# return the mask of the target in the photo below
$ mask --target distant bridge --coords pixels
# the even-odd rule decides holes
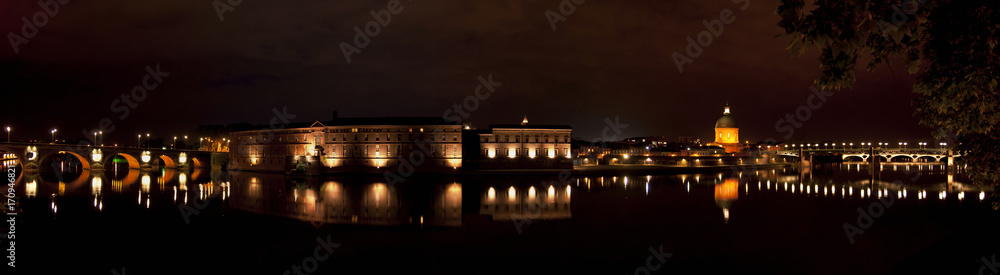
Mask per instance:
[[[14,143],[6,142],[0,142],[0,150],[13,154],[24,169],[29,170],[37,169],[46,161],[57,155],[64,154],[73,156],[78,160],[84,170],[103,170],[107,163],[117,156],[123,157],[127,162],[130,169],[151,170],[153,161],[158,160],[162,161],[164,168],[173,169],[210,168],[212,152],[191,150],[165,150],[154,148],[138,148],[103,146],[83,146],[71,144]]]
[[[843,161],[849,158],[857,158],[864,162],[868,162],[872,155],[881,161],[890,162],[895,158],[908,158],[912,161],[916,161],[921,159],[932,160],[935,162],[939,162],[949,157],[959,157],[962,155],[956,154],[950,154],[950,149],[916,149],[884,149],[880,148],[858,149],[827,149],[812,148],[808,149],[784,150],[778,150],[776,155],[796,157],[800,157],[800,152],[805,155],[820,156],[840,156]]]

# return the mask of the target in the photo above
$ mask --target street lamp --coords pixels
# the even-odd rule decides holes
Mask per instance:
[[[146,135],[147,140],[147,144],[146,148],[148,149],[150,144],[149,145],[150,141],[150,135],[148,132]]]
[[[93,131],[94,137],[94,146],[98,146],[99,143],[97,138],[98,134],[103,134],[102,131],[95,131],[94,133]]]
[[[172,144],[173,149],[176,149],[176,144],[177,136],[174,136],[173,139],[173,146]]]
[[[10,134],[11,130],[12,129],[8,126],[6,127],[7,137],[7,142],[11,142]]]
[[[54,135],[56,131],[57,133],[57,129],[52,129],[54,130],[51,130],[52,139],[52,143],[55,144],[55,140]]]
[[[139,134],[137,136],[137,147],[135,148],[140,148],[141,146],[141,136],[143,135]]]

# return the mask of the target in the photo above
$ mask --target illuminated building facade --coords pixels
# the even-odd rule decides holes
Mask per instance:
[[[572,127],[564,125],[529,125],[526,118],[520,125],[491,125],[490,129],[476,132],[478,152],[467,156],[467,160],[474,160],[476,168],[485,169],[513,169],[536,168],[571,169],[573,165],[571,148],[572,134]]]
[[[718,119],[715,125],[715,141],[707,145],[718,146],[724,148],[726,153],[737,153],[741,151],[742,147],[739,140],[739,129],[734,119],[731,115],[728,103],[724,108],[723,116]]]
[[[294,171],[312,174],[338,172],[372,172],[395,171],[403,159],[409,160],[408,164],[421,171],[456,170],[462,166],[462,125],[439,118],[338,118],[332,121],[322,122],[318,121],[308,124],[289,125],[286,129],[267,129],[231,133],[230,169],[241,170],[282,172]]]

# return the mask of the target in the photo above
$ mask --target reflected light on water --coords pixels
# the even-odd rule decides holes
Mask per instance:
[[[141,179],[141,188],[142,192],[146,192],[148,193],[150,189],[151,180],[149,175],[143,175]]]
[[[92,180],[92,195],[100,195],[101,193],[103,181],[102,178],[98,177],[95,176]]]
[[[28,198],[32,198],[36,196],[37,192],[37,182],[36,180],[32,180],[31,182],[26,183],[26,194]]]

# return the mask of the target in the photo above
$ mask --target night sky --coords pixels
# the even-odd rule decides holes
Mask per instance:
[[[299,122],[330,119],[333,110],[343,117],[382,116],[439,116],[474,93],[479,77],[492,74],[493,81],[503,82],[468,118],[476,126],[520,122],[524,115],[534,124],[568,124],[574,128],[574,136],[589,140],[600,136],[607,117],[629,125],[617,138],[636,136],[699,136],[708,141],[727,101],[740,127],[741,139],[753,142],[771,137],[784,142],[786,133],[775,130],[775,122],[805,103],[813,80],[819,73],[816,48],[801,56],[790,56],[775,14],[777,0],[751,0],[746,11],[732,1],[626,1],[586,0],[552,30],[545,11],[558,12],[560,1],[401,1],[402,9],[348,64],[339,45],[343,42],[353,44],[355,29],[373,20],[370,10],[384,10],[388,1],[244,1],[219,17],[212,1],[69,1],[16,53],[7,39],[0,48],[0,123],[14,127],[14,138],[48,139],[51,128],[59,128],[59,138],[81,137],[109,117],[117,128],[105,137],[105,143],[135,142],[135,134],[149,132],[158,137],[191,134],[202,124],[266,123],[274,116],[272,108],[286,108]],[[931,129],[919,126],[911,105],[913,78],[900,66],[881,66],[877,72],[866,72],[861,65],[854,89],[838,91],[789,137],[791,142],[832,140],[849,142],[930,141]],[[715,20],[728,8],[736,18],[680,73],[671,54],[686,51],[687,39],[707,30],[702,20]],[[170,73],[124,120],[111,104],[142,82],[148,65]],[[9,39],[9,33],[22,34],[22,19],[43,10],[35,1],[0,1],[0,31]]]

